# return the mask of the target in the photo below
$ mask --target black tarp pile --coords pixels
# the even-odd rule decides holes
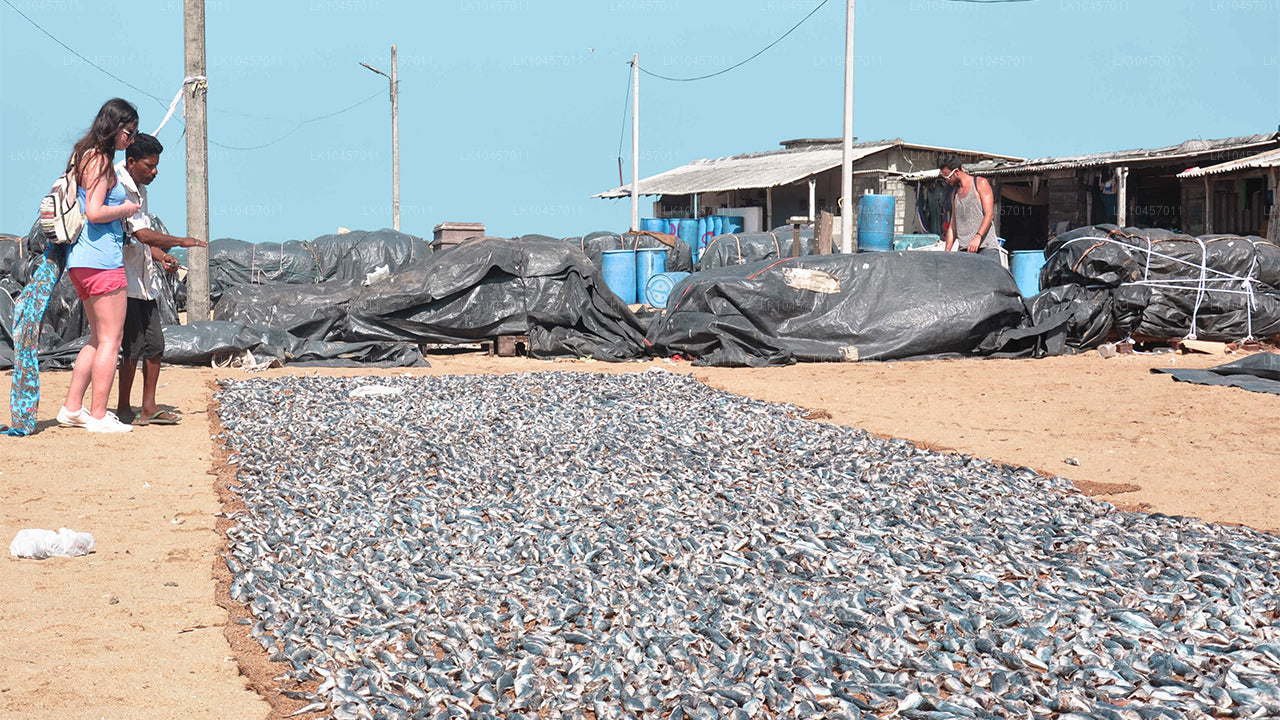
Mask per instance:
[[[196,323],[192,326],[178,326],[178,312],[185,307],[185,286],[176,276],[161,272],[165,287],[158,300],[165,329],[165,361],[177,364],[205,364],[249,351],[258,358],[299,364],[328,365],[378,364],[385,366],[410,366],[426,364],[417,347],[411,344],[374,342],[358,343],[314,342],[313,338],[296,336],[283,328],[245,323]],[[314,266],[336,277],[365,277],[384,264],[403,263],[398,259],[411,253],[419,257],[431,254],[423,241],[388,230],[375,233],[356,232],[319,238],[309,243],[298,243],[315,262]],[[54,288],[43,323],[38,354],[42,369],[70,367],[87,338],[88,328],[83,309],[65,272]],[[13,366],[12,320],[14,302],[31,277],[46,245],[37,223],[25,239],[22,259],[5,264],[0,272],[0,285],[6,292],[0,299],[0,369]],[[210,245],[231,249],[244,243],[218,240]],[[168,232],[162,222],[153,214],[153,227],[162,232]],[[362,245],[360,239],[374,236],[374,240]]]
[[[332,280],[363,282],[381,267],[391,272],[432,253],[430,247],[422,238],[388,229],[373,231],[355,231],[318,237],[310,241],[289,241],[282,243],[252,243],[229,238],[216,239],[210,243],[209,252],[211,301],[216,303],[228,288],[249,284],[317,284]]]
[[[654,236],[645,234],[625,233],[621,235],[605,231],[598,231],[579,237],[565,238],[565,242],[579,247],[587,256],[599,271],[603,266],[603,252],[609,250],[668,249],[665,272],[692,272],[694,268],[692,260],[692,251],[688,244],[674,236],[665,236],[672,241],[671,247]],[[544,237],[529,235],[524,238],[533,238]]]
[[[215,308],[215,319],[268,324],[318,340],[363,341],[404,341],[437,344],[467,344],[503,335],[528,335],[531,357],[588,357],[616,361],[643,357],[643,328],[624,303],[605,287],[597,269],[579,248],[562,240],[538,236],[511,239],[476,238],[409,264],[366,287],[351,281],[330,282],[312,287],[280,284],[238,287],[227,293]]]
[[[883,252],[851,255],[805,256],[709,270],[685,278],[671,291],[668,307],[650,326],[648,339],[657,355],[686,355],[700,365],[731,366],[781,365],[799,361],[847,361],[971,355],[1031,354],[1039,331],[1027,329],[1028,315],[1012,276],[997,263],[968,253]]]
[[[1036,323],[1052,324],[1054,318],[1066,320],[1045,340],[1050,353],[1070,352],[1098,346],[1110,338],[1173,339],[1188,337],[1225,342],[1280,336],[1280,246],[1261,238],[1229,235],[1195,237],[1157,229],[1139,229],[1102,225],[1076,229],[1053,238],[1046,249],[1047,261],[1041,273],[1042,292],[1030,302]]]
[[[714,237],[703,250],[698,260],[698,270],[704,270],[741,265],[793,256],[794,235],[791,227],[781,227],[769,232],[724,234]],[[799,255],[813,255],[815,242],[813,229],[803,227],[800,232]]]

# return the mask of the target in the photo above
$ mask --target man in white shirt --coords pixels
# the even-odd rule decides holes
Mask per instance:
[[[188,237],[179,238],[153,230],[148,212],[146,188],[156,176],[163,147],[155,137],[140,132],[127,152],[125,160],[116,165],[117,177],[125,188],[127,198],[141,206],[136,214],[123,220],[132,241],[126,243],[123,250],[127,285],[128,307],[120,356],[118,403],[117,415],[123,421],[140,425],[157,424],[176,424],[181,418],[177,413],[159,409],[155,397],[164,346],[162,323],[157,301],[162,287],[157,262],[168,272],[176,272],[180,264],[166,250],[173,247],[207,247],[207,242]],[[130,401],[132,384],[139,359],[143,364],[143,389],[140,413],[134,417]]]

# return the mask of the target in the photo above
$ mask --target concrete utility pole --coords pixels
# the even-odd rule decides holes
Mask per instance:
[[[393,230],[400,231],[399,174],[398,114],[397,48],[394,43],[391,47],[391,75],[384,73],[363,62],[359,65],[388,78],[392,117],[392,182],[392,210]]]
[[[853,204],[852,153],[853,125],[853,92],[855,0],[847,0],[845,63],[843,133],[842,139],[841,192],[840,214],[841,220],[841,244],[843,253],[851,253],[855,246],[853,240],[853,215],[856,211]]]
[[[639,175],[638,164],[639,142],[639,75],[638,54],[633,54],[632,66],[633,106],[632,122],[633,126],[632,141],[632,179],[630,191],[631,199],[631,228],[633,232],[639,230],[639,202],[638,183]]]
[[[188,93],[184,103],[184,114],[186,126],[187,213],[187,235],[206,241],[210,239],[207,130],[207,81],[197,81],[184,83],[184,92]],[[187,78],[203,78],[206,73],[206,56],[204,0],[184,0],[184,54],[185,74]],[[208,321],[211,317],[209,261],[208,248],[193,247],[188,250],[188,287],[187,322]]]

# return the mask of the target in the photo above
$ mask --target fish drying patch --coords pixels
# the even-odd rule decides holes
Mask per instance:
[[[312,707],[338,718],[685,718],[827,717],[1136,719],[1275,716],[1280,703],[1280,537],[1170,516],[1127,513],[1078,494],[1063,480],[801,419],[799,408],[744,399],[672,373],[651,371],[613,376],[556,372],[505,376],[224,380],[218,395],[225,442],[237,471],[233,490],[245,501],[228,532],[232,599],[248,605],[254,638],[302,684]]]

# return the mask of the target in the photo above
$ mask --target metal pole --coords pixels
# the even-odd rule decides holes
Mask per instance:
[[[633,104],[632,123],[633,127],[632,140],[632,181],[630,190],[631,200],[631,228],[633,232],[639,230],[639,202],[638,185],[639,175],[638,164],[639,142],[639,77],[638,52],[633,55],[632,66]]]
[[[842,185],[840,214],[841,218],[841,236],[842,252],[849,253],[853,251],[853,180],[852,175],[853,161],[852,157],[853,101],[854,35],[855,0],[847,0],[845,63],[844,94],[844,122],[843,126],[841,178]]]
[[[814,221],[816,217],[816,179],[812,178],[808,182],[808,189],[809,193],[808,204],[808,218],[810,222]]]
[[[186,235],[207,241],[209,237],[208,152],[207,145],[207,82],[199,81],[184,84],[184,92],[189,93],[183,104],[186,127],[187,222]],[[205,9],[203,0],[184,0],[184,56],[185,74],[189,78],[206,76]],[[188,289],[187,322],[208,321],[211,315],[208,248],[193,247],[188,250]]]
[[[392,44],[391,49],[391,63],[390,92],[392,115],[393,172],[392,204],[393,220],[393,230],[400,231],[399,157],[398,132],[398,92],[397,69],[397,54],[396,45]]]
[[[1119,185],[1118,192],[1117,225],[1122,228],[1126,226],[1127,222],[1127,185],[1128,167],[1119,167],[1116,171]]]

